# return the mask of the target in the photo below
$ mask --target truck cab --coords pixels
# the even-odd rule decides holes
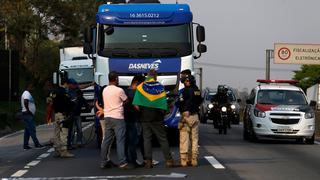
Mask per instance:
[[[186,69],[194,70],[194,59],[199,58],[202,53],[206,52],[206,46],[201,43],[205,40],[204,27],[196,23],[192,22],[193,17],[188,4],[174,4],[144,3],[140,3],[106,4],[100,5],[96,17],[97,25],[85,34],[84,52],[95,57],[95,82],[101,86],[108,84],[108,72],[113,71],[119,72],[119,86],[125,88],[129,86],[134,75],[137,74],[142,74],[146,75],[150,69],[155,69],[158,74],[158,81],[165,86],[169,108],[165,120],[166,127],[177,129],[180,118],[175,102],[183,85],[179,82],[180,72]],[[195,52],[193,31],[196,26],[196,40],[198,41],[197,52]]]
[[[60,60],[58,78],[60,84],[62,76],[67,76],[68,79],[74,79],[78,84],[80,88],[82,85],[91,84],[94,80],[94,76],[93,61],[85,54],[83,54],[83,47],[65,47],[60,49]],[[93,120],[94,116],[94,112],[93,108],[94,102],[94,86],[85,86],[85,88],[82,88],[84,98],[86,99],[92,110],[89,112],[84,109],[81,115],[83,120]]]

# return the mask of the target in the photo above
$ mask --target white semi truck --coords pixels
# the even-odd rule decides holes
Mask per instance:
[[[62,74],[63,75],[67,75],[67,78],[71,79],[71,78],[75,80],[79,85],[81,87],[82,85],[86,85],[93,82],[94,80],[94,74],[93,61],[87,55],[83,53],[83,47],[63,47],[65,48],[60,48],[60,60],[58,78],[58,82],[61,83]],[[94,102],[94,86],[89,86],[87,87],[82,89],[84,98],[86,99],[91,108],[90,112],[82,110],[84,111],[81,114],[82,119],[85,120],[93,120],[94,118],[94,112],[93,108]]]
[[[307,92],[307,98],[309,102],[309,104],[311,100],[316,101],[316,106],[318,110],[320,107],[320,95],[319,90],[320,84],[318,83],[308,88],[306,94]]]

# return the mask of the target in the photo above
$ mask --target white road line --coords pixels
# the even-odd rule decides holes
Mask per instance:
[[[320,145],[320,142],[318,141],[314,141],[315,144]]]
[[[149,178],[186,178],[187,176],[186,174],[178,173],[169,173],[171,174],[166,174],[148,175],[128,175],[110,176],[96,176],[78,177],[57,177],[43,178],[39,177],[27,178],[7,178],[4,180],[32,180],[36,179],[47,180],[66,180],[77,179],[75,180],[82,179],[130,179]]]
[[[46,151],[49,153],[50,153],[54,151],[54,148],[50,148],[50,149]]]
[[[207,159],[212,166],[217,169],[225,169],[225,167],[212,156],[206,156],[203,158]]]
[[[24,175],[24,174],[28,172],[28,170],[20,170],[18,171],[12,175],[10,176],[13,177],[20,177]]]
[[[36,159],[42,159],[47,157],[51,154],[49,153],[45,153],[41,155]]]
[[[39,159],[38,161],[33,161],[27,164],[27,166],[35,166],[40,163]]]

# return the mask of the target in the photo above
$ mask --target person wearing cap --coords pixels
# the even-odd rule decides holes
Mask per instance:
[[[202,101],[201,92],[196,85],[194,76],[190,75],[185,75],[182,81],[185,87],[179,97],[179,101],[178,105],[180,113],[182,115],[178,126],[180,134],[180,162],[182,167],[186,167],[190,164],[189,160],[190,153],[191,155],[191,165],[194,167],[198,165],[198,141],[199,137],[198,133],[199,127],[199,116],[198,118],[199,107]],[[190,138],[191,140],[191,152],[189,150]]]

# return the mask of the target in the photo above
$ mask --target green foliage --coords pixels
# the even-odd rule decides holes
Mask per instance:
[[[299,83],[298,85],[304,90],[305,90],[309,87],[317,83],[319,83],[320,77],[320,65],[303,65],[302,67],[301,65],[301,70],[295,72],[294,79],[299,81]]]

